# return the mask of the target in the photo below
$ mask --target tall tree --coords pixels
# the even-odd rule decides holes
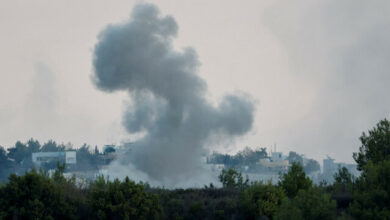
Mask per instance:
[[[240,200],[240,206],[243,213],[244,213],[245,219],[258,219],[260,216],[263,219],[272,218],[275,213],[282,202],[283,198],[285,197],[284,193],[282,189],[273,185],[270,181],[266,184],[260,182],[256,182],[250,186],[243,191]]]
[[[1,145],[0,147],[0,180],[4,180],[7,179],[8,175],[12,172],[12,161],[9,160],[7,156],[7,154],[5,150]]]
[[[231,168],[229,169],[223,169],[220,174],[219,177],[220,182],[224,185],[222,186],[226,188],[237,189],[241,189],[245,188],[248,184],[249,180],[247,177],[245,181],[243,177],[242,178],[242,173],[237,171],[237,170]]]
[[[10,148],[8,148],[9,154],[8,152],[8,157],[12,159],[17,163],[20,164],[28,155],[27,146],[21,142],[19,141],[17,141],[14,147]]]
[[[359,149],[359,152],[353,154],[353,156],[358,165],[358,167],[362,172],[360,177],[356,181],[356,188],[355,199],[350,208],[351,214],[357,219],[390,219],[390,149],[390,124],[388,120],[384,119],[379,122],[373,129],[368,131],[368,134],[364,132],[360,138],[362,144]]]
[[[46,143],[44,143],[41,149],[42,152],[55,152],[60,151],[57,146],[57,143],[55,141],[51,140],[50,140]]]
[[[13,174],[9,177],[9,181],[5,186],[0,189],[0,198],[2,198],[0,206],[0,215],[3,215],[4,219],[76,219],[77,204],[72,201],[72,198],[67,199],[64,184],[55,184],[51,178],[45,173],[39,173],[34,170],[28,172],[23,176],[18,176]]]
[[[105,180],[104,177],[100,177],[90,185],[90,195],[87,202],[92,211],[91,219],[158,219],[161,217],[162,211],[156,196],[145,192],[142,184],[137,184],[126,177],[124,181],[114,180],[113,182]]]
[[[336,219],[336,202],[330,198],[330,195],[323,193],[320,188],[313,187],[306,190],[299,190],[296,196],[292,199],[284,199],[280,208],[274,217],[274,219],[281,220],[292,220],[290,219],[310,220],[314,219],[319,220],[331,220]]]
[[[35,140],[31,138],[29,141],[28,139],[27,146],[29,152],[39,152],[41,147],[41,146],[38,140]]]
[[[307,177],[305,173],[301,164],[300,163],[294,162],[287,173],[283,174],[280,175],[280,179],[278,183],[278,185],[284,189],[288,197],[291,198],[295,197],[299,190],[306,190],[312,187],[312,182],[309,177]]]
[[[363,132],[362,136],[360,137],[361,145],[358,152],[354,153],[353,156],[358,165],[358,170],[362,170],[369,160],[374,164],[385,160],[390,159],[390,122],[386,119],[379,122],[373,129],[368,131],[368,133]]]

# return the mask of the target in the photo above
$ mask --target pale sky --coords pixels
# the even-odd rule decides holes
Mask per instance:
[[[278,151],[294,151],[319,160],[328,155],[340,161],[352,162],[352,152],[358,150],[361,132],[373,127],[377,121],[390,115],[389,83],[390,77],[390,3],[384,0],[372,1],[355,0],[285,1],[266,0],[262,1],[207,0],[156,0],[147,2],[156,4],[164,15],[168,14],[174,17],[179,26],[179,33],[174,45],[178,48],[189,46],[197,51],[201,64],[199,75],[207,82],[210,100],[218,100],[224,93],[247,92],[256,102],[256,118],[253,130],[244,137],[227,148],[213,146],[217,149],[233,153],[245,147],[268,147],[276,143]],[[121,124],[123,110],[128,98],[124,93],[107,94],[96,89],[91,82],[93,49],[99,33],[106,25],[127,20],[134,5],[141,1],[61,0],[8,1],[0,0],[0,61],[0,145],[10,147],[18,140],[25,141],[32,137],[42,142],[52,139],[58,142],[72,142],[76,147],[84,143],[97,146],[129,140]]]

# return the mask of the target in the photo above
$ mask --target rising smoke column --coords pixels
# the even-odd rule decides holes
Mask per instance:
[[[243,135],[251,129],[254,115],[254,105],[246,96],[226,95],[217,107],[212,105],[206,100],[207,84],[196,74],[199,63],[196,52],[191,48],[186,48],[181,51],[174,50],[172,42],[178,31],[178,27],[174,19],[169,16],[161,16],[157,7],[149,4],[136,5],[131,15],[131,19],[125,23],[109,25],[100,34],[95,48],[93,81],[100,90],[109,92],[126,90],[134,102],[127,109],[124,114],[123,124],[129,133],[146,133],[143,137],[132,145],[131,150],[121,162],[123,164],[130,161],[139,170],[156,180],[162,182],[175,182],[193,175],[193,171],[199,167],[202,150],[210,139],[231,138]]]

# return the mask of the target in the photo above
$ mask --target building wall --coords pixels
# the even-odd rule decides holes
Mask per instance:
[[[65,152],[42,152],[32,153],[32,162],[35,164],[39,165],[46,162],[57,161],[63,161],[68,164],[76,164],[77,160],[76,159],[76,152],[74,151],[67,151]]]

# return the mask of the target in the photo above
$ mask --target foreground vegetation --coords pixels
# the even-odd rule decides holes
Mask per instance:
[[[117,180],[111,181],[101,177],[88,184],[78,183],[75,178],[65,178],[63,174],[64,166],[59,166],[57,171],[51,175],[44,171],[32,170],[21,176],[11,174],[7,182],[0,186],[0,219],[390,219],[390,123],[386,120],[381,120],[376,127],[361,136],[361,148],[353,156],[362,175],[356,179],[345,168],[341,168],[338,173],[334,176],[335,180],[331,186],[324,183],[315,186],[306,175],[304,169],[300,163],[294,163],[287,173],[280,175],[278,184],[258,182],[250,182],[242,177],[241,173],[233,169],[223,170],[219,177],[224,187],[218,189],[211,184],[201,189],[178,189],[172,190],[157,188],[152,188],[143,183],[135,183],[127,178],[122,181]]]

